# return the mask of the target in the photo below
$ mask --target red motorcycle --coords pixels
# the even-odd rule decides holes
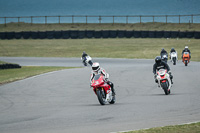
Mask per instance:
[[[91,87],[93,87],[93,90],[97,96],[100,104],[103,105],[105,105],[107,103],[114,104],[115,102],[115,95],[112,94],[112,91],[110,86],[106,83],[103,75],[102,74],[99,74],[95,75],[92,81]]]

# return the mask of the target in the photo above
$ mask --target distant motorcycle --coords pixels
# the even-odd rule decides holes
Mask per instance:
[[[168,56],[165,54],[163,54],[161,58],[163,62],[164,61],[166,64],[168,60]]]
[[[184,52],[183,55],[183,60],[182,60],[185,65],[186,67],[190,61],[190,57],[189,52]]]
[[[157,73],[157,77],[155,78],[157,78],[159,87],[161,87],[164,91],[166,95],[170,94],[171,82],[170,75],[166,72],[168,71],[164,69],[160,69]]]
[[[92,81],[91,87],[93,87],[93,90],[97,96],[100,104],[103,105],[105,105],[107,103],[114,104],[115,102],[115,95],[112,94],[112,91],[110,86],[105,82],[104,77],[102,74],[99,74],[95,75]]]
[[[176,63],[178,60],[177,56],[177,52],[172,52],[170,55],[171,62],[173,62],[173,65],[176,65]]]
[[[87,66],[88,64],[92,66],[93,62],[92,63],[92,59],[89,55],[83,58],[81,56],[81,59],[83,63],[84,66]]]

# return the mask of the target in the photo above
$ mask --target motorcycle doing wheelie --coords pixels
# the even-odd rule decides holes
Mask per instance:
[[[106,83],[103,75],[101,74],[97,74],[97,76],[96,74],[92,80],[91,87],[93,87],[93,90],[97,96],[98,99],[100,104],[103,105],[105,105],[107,103],[114,104],[115,102],[115,95],[112,94],[112,91],[110,86]]]
[[[171,62],[173,62],[173,65],[176,65],[176,63],[178,60],[177,56],[177,52],[173,52],[170,54]]]
[[[159,87],[161,87],[164,91],[166,95],[170,94],[171,82],[170,75],[168,74],[166,69],[160,69],[157,73],[156,80],[157,78]]]
[[[188,64],[190,59],[190,55],[189,52],[184,52],[183,55],[183,60],[182,60],[186,67]]]
[[[92,66],[93,62],[92,63],[92,58],[88,55],[87,57],[86,55],[83,59],[81,56],[82,63],[83,61],[84,66],[87,66],[88,64]]]

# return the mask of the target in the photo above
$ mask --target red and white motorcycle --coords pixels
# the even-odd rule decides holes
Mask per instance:
[[[160,69],[157,73],[157,77],[156,78],[158,81],[159,88],[160,86],[164,91],[166,95],[170,94],[171,82],[170,75],[168,74],[166,69]]]
[[[102,74],[98,74],[96,75],[95,75],[92,81],[91,86],[92,88],[93,86],[93,90],[97,96],[99,101],[101,105],[105,105],[107,103],[114,104],[115,102],[115,95],[112,94],[112,91],[110,86],[106,83],[103,75]]]

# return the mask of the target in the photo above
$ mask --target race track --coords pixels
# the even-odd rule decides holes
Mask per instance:
[[[154,81],[152,70],[154,60],[118,59],[113,59],[95,58],[92,60],[100,62],[101,66],[106,69],[110,76],[110,80],[114,83],[116,92],[116,104],[103,106],[99,104],[98,100],[92,89],[90,86],[90,76],[91,68],[89,67],[69,69],[43,74],[0,86],[0,132],[3,133],[95,133],[106,133],[140,129],[193,122],[200,121],[200,84],[199,80],[200,70],[199,72],[200,62],[191,62],[186,68],[180,60],[175,67],[169,62],[174,79],[174,83],[171,89],[171,94],[167,96],[162,89],[158,88]],[[31,58],[19,57],[15,58],[11,57],[0,57],[0,60],[16,63],[23,65],[60,66],[73,66],[78,67],[82,66],[81,62],[79,58]]]

